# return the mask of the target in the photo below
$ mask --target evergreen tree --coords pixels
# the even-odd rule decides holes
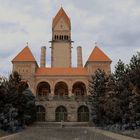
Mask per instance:
[[[122,122],[120,123],[127,123],[129,120],[129,99],[131,95],[131,93],[129,89],[128,90],[129,85],[129,81],[128,72],[125,64],[124,64],[120,59],[115,67],[115,71],[114,74],[116,89],[117,99],[119,100],[121,109],[122,110],[121,119]]]
[[[104,105],[105,115],[105,121],[106,125],[118,123],[122,120],[121,119],[120,117],[122,113],[120,103],[120,99],[119,101],[116,93],[116,89],[115,80],[113,76],[114,75],[109,75],[108,78],[106,86],[106,90],[105,92],[106,94],[105,99],[106,101]]]
[[[10,74],[9,79],[1,78],[0,79],[0,105],[1,103],[0,112],[0,127],[5,130],[15,131],[18,127],[19,125],[22,126],[26,124],[30,124],[31,123],[35,120],[36,112],[35,102],[35,98],[30,90],[29,91],[28,85],[26,81],[22,81],[20,75],[16,72],[12,72],[14,73]]]
[[[92,76],[90,81],[89,82],[89,91],[91,95],[89,97],[89,103],[91,107],[91,111],[92,121],[97,125],[103,125],[104,123],[104,118],[103,120],[104,112],[104,106],[105,98],[104,100],[105,94],[106,83],[107,81],[105,72],[99,69],[98,69],[93,76]]]
[[[140,126],[140,53],[138,53],[132,57],[128,66],[128,74],[130,83],[129,85],[129,89],[130,89],[132,94],[131,95],[130,99],[129,108],[130,123],[137,126],[137,122]]]

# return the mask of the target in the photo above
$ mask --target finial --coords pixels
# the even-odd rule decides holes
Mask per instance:
[[[95,46],[98,46],[98,44],[99,43],[95,42]]]
[[[28,46],[28,42],[26,42],[26,46]]]

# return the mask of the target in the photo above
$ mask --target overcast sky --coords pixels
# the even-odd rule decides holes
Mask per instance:
[[[74,41],[73,48],[72,53],[73,51],[73,66],[76,66],[76,47],[81,45],[83,48],[83,59],[85,63],[94,47],[95,42],[98,42],[99,47],[112,59],[112,70],[118,59],[122,59],[126,63],[128,63],[133,54],[140,50],[140,0],[13,0],[0,0],[0,75],[5,75],[9,74],[12,68],[11,61],[26,45],[26,42],[29,42],[29,46],[39,64],[40,56],[40,50],[41,46],[47,46],[47,66],[50,66],[50,46],[49,42],[51,39],[51,33],[52,19],[56,14],[62,5],[68,16],[70,17],[72,26],[72,40]]]

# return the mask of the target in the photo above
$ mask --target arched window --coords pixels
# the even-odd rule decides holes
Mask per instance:
[[[66,83],[64,82],[58,82],[55,86],[55,90],[54,91],[56,96],[67,96],[68,94],[68,87]]]
[[[57,106],[55,113],[55,117],[57,122],[61,122],[63,119],[63,121],[67,121],[67,111],[65,107],[63,106],[59,106],[58,108]]]
[[[67,39],[68,41],[68,37],[67,35]]]
[[[64,37],[64,40],[66,40],[66,34]]]
[[[57,41],[58,39],[58,34],[57,36]]]
[[[55,36],[55,41],[56,39],[56,34]]]
[[[48,96],[50,92],[51,92],[49,83],[47,82],[40,82],[37,87],[37,96],[42,96],[40,97],[44,96]]]
[[[36,113],[37,117],[36,115],[36,120],[41,122],[44,121],[45,121],[45,108],[42,106],[40,105],[36,107],[36,111],[37,115]]]
[[[72,93],[76,96],[82,96],[86,95],[86,85],[82,82],[77,82],[73,85],[72,89]]]
[[[61,34],[59,37],[59,40],[61,40]]]
[[[82,106],[78,108],[77,114],[78,118],[78,122],[88,122],[89,120],[89,111],[88,107],[84,106]]]
[[[62,39],[63,41],[63,37],[62,35]]]

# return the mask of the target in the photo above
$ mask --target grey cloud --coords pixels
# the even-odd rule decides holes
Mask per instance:
[[[3,68],[0,72],[4,73],[5,70],[10,70],[11,66],[10,61],[7,54],[14,56],[19,49],[18,44],[22,50],[26,41],[31,42],[31,49],[36,58],[39,64],[40,58],[40,47],[45,44],[47,47],[51,45],[48,42],[51,37],[50,32],[51,34],[51,25],[52,19],[60,8],[61,4],[66,11],[69,16],[70,16],[72,24],[72,39],[76,42],[72,45],[74,46],[73,50],[73,65],[76,66],[76,46],[81,45],[83,48],[84,63],[86,61],[91,52],[94,47],[94,41],[99,42],[99,46],[104,50],[106,54],[110,56],[113,61],[113,67],[119,58],[127,63],[132,55],[135,53],[136,48],[139,48],[140,41],[139,36],[140,38],[140,27],[139,29],[140,18],[133,15],[133,10],[139,8],[140,1],[136,0],[119,0],[115,1],[109,0],[93,0],[87,1],[83,0],[77,1],[79,0],[73,0],[69,1],[63,0],[61,2],[57,0],[52,1],[48,0],[49,5],[45,5],[44,2],[46,0],[21,0],[23,1],[15,0],[14,2],[10,0],[2,0],[2,6],[9,10],[15,10],[20,12],[23,14],[28,15],[30,19],[38,19],[44,22],[49,22],[49,26],[47,23],[45,27],[41,28],[40,33],[32,34],[32,37],[30,32],[27,28],[20,25],[14,22],[14,16],[11,24],[11,20],[6,24],[3,20],[0,24],[0,30],[12,32],[20,31],[21,36],[18,36],[20,44],[15,41],[13,39],[12,42],[4,42],[0,44],[11,44],[13,47],[16,43],[17,49],[10,51],[10,45],[6,45],[9,49],[7,52],[0,52],[0,57],[7,61],[7,66],[0,62]],[[47,48],[47,57],[46,59],[48,64],[50,65],[50,49]],[[23,37],[22,34],[27,34],[27,36]],[[97,22],[98,18],[102,19]]]
[[[19,24],[11,22],[0,21],[0,31],[3,31],[1,32],[6,31],[11,32],[15,32],[19,26]]]
[[[8,21],[10,22],[4,21],[0,21],[0,32],[2,33],[6,33],[4,34],[8,33],[15,34],[17,32],[22,32],[22,33],[27,35],[28,34],[27,30],[18,23],[12,22]]]

